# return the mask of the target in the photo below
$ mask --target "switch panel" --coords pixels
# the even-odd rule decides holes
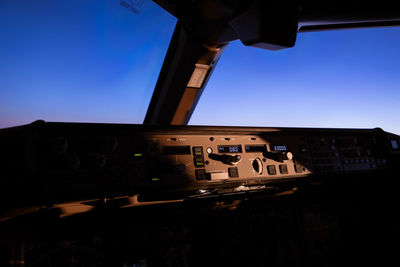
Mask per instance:
[[[196,146],[198,147],[193,147],[194,162],[195,166],[196,167],[200,167],[200,168],[204,167],[204,159],[203,148],[200,146]]]

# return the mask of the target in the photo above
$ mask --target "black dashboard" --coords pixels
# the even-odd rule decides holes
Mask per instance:
[[[339,266],[370,263],[391,264],[396,257],[399,219],[395,212],[398,201],[398,165],[400,161],[399,136],[378,129],[317,129],[185,126],[153,126],[117,124],[57,123],[38,121],[32,124],[0,130],[1,159],[0,200],[0,264],[7,266],[236,266],[327,266]]]

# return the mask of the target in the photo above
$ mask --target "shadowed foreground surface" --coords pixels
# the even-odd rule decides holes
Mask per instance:
[[[399,231],[399,220],[395,218],[396,188],[375,182],[377,177],[365,177],[347,179],[346,185],[333,178],[324,183],[300,187],[293,193],[270,196],[209,200],[195,200],[178,203],[119,209],[111,204],[99,206],[91,212],[60,219],[56,214],[40,213],[2,223],[1,230],[2,239],[1,266],[8,266],[11,256],[19,252],[12,250],[22,246],[24,256],[22,260],[26,265],[11,264],[10,266],[342,266],[367,264],[378,264],[382,266],[393,263],[397,258]]]

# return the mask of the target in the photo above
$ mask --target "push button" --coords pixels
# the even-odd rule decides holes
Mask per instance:
[[[303,167],[299,165],[294,165],[296,173],[302,173],[303,171]]]
[[[204,167],[204,159],[203,148],[201,147],[193,147],[194,161],[195,167]]]
[[[288,169],[286,164],[281,164],[283,165],[279,165],[280,173],[283,174],[288,174]]]
[[[238,170],[238,168],[236,167],[232,167],[228,168],[229,177],[234,178],[239,177]]]
[[[276,170],[275,165],[268,165],[267,168],[268,173],[271,175],[275,175],[276,174]]]
[[[196,179],[199,180],[207,180],[207,177],[205,169],[199,169],[197,170],[196,171]]]

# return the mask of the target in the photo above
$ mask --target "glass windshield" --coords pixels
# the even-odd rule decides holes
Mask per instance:
[[[400,82],[399,68],[400,56],[400,27],[302,33],[298,35],[297,42],[294,48],[277,51],[269,51],[244,46],[238,41],[232,42],[224,52],[200,100],[190,121],[191,125],[229,125],[252,126],[368,128],[380,127],[387,131],[400,134],[400,92],[399,88]]]
[[[139,7],[141,11],[137,14],[122,6],[119,1],[77,0],[60,1],[48,0],[37,1],[25,0],[1,0],[0,8],[0,128],[27,123],[40,119],[48,121],[107,122],[142,123],[176,23],[176,19],[152,1],[145,1]],[[142,3],[144,1],[128,1]]]

